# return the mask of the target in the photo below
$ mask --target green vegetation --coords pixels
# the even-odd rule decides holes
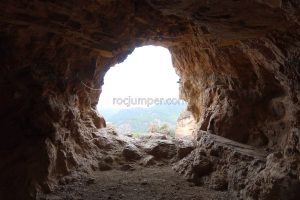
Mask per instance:
[[[139,138],[142,134],[143,133],[133,132],[132,135],[133,138]]]
[[[149,132],[152,133],[159,133],[173,137],[175,136],[175,132],[174,128],[171,128],[168,124],[164,123],[164,124],[151,123],[149,127]]]
[[[147,133],[151,124],[157,124],[159,131],[164,131],[168,130],[171,136],[175,131],[176,123],[177,119],[182,111],[186,109],[186,105],[158,105],[151,107],[147,108],[143,108],[137,107],[125,109],[110,109],[100,110],[100,112],[105,118],[108,123],[111,123],[117,127],[123,130],[128,129],[124,132],[130,132],[136,135]]]

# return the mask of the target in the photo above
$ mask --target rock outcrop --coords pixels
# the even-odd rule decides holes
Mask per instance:
[[[175,165],[174,169],[189,179],[197,184],[204,184],[215,190],[230,190],[235,193],[236,199],[295,199],[299,198],[299,171],[297,167],[298,161],[296,157],[287,159],[280,151],[269,154],[263,149],[259,149],[254,147],[229,140],[225,138],[202,131],[198,131],[197,148],[193,151],[188,156],[181,160]]]
[[[252,199],[283,199],[287,197],[294,200],[299,187],[300,117],[299,57],[300,47],[300,5],[298,0],[251,0],[247,1],[225,0],[198,1],[190,0],[108,0],[88,1],[78,0],[56,1],[38,1],[12,0],[8,2],[0,1],[0,42],[1,90],[0,109],[1,113],[0,168],[0,199],[35,199],[38,193],[50,192],[55,184],[63,177],[75,171],[91,172],[109,152],[125,147],[128,139],[121,139],[105,126],[105,122],[95,110],[104,76],[109,67],[124,60],[135,47],[149,44],[167,47],[171,51],[175,68],[181,79],[181,95],[189,104],[188,108],[198,123],[196,132],[204,131],[238,142],[223,150],[217,150],[225,164],[215,161],[210,149],[204,140],[208,137],[221,148],[228,145],[226,141],[220,140],[212,135],[200,135],[197,148],[178,167],[179,171],[201,181],[205,176],[211,183],[211,187],[218,189],[228,188],[240,197]],[[246,149],[251,149],[251,156],[239,151],[242,145],[248,145]],[[226,165],[230,170],[216,170]],[[259,162],[247,165],[258,157]],[[261,156],[260,149],[266,152]],[[192,162],[192,157],[198,160]]]
[[[127,160],[138,160],[142,157],[140,151],[139,153],[139,149],[134,145],[129,145],[125,146],[125,147],[122,152],[124,156]]]
[[[178,138],[185,138],[194,139],[194,133],[196,126],[196,121],[193,116],[193,114],[189,111],[183,111],[180,115],[178,119],[177,120],[176,124],[175,137]]]

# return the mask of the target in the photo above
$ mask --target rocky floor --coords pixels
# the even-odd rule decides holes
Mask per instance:
[[[115,200],[119,199],[134,200],[207,200],[211,199],[215,200],[232,199],[228,192],[220,192],[211,190],[203,186],[199,187],[187,181],[174,172],[170,166],[155,166],[147,168],[139,167],[128,171],[116,170],[116,169],[108,171],[96,171],[93,177],[85,178],[80,178],[76,180],[71,180],[68,184],[59,186],[53,193],[39,199],[48,200],[103,200],[110,199]]]

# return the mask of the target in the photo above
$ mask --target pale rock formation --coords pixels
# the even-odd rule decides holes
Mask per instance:
[[[191,112],[189,111],[185,111],[181,113],[178,119],[176,124],[175,137],[178,138],[187,138],[192,139],[194,138],[194,134],[193,134],[195,130],[196,126],[196,121],[193,116]]]

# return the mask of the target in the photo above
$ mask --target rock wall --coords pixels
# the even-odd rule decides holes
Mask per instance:
[[[198,49],[189,49],[191,45],[187,45],[187,49],[183,48],[173,51],[177,54],[183,55],[188,53],[190,55],[176,60],[175,64],[180,71],[183,90],[182,95],[189,103],[189,108],[193,113],[195,117],[200,124],[200,130],[209,131],[233,140],[257,146],[264,146],[269,145],[270,147],[278,145],[285,146],[277,140],[282,140],[283,135],[288,134],[293,124],[297,124],[297,113],[299,109],[297,94],[294,86],[299,83],[294,82],[291,87],[292,76],[297,77],[298,72],[294,71],[289,75],[285,73],[291,64],[296,68],[299,63],[296,55],[299,49],[294,39],[299,38],[298,33],[274,33],[262,38],[255,40],[245,40],[233,46],[217,47],[219,48],[211,47],[203,51]],[[190,71],[191,65],[195,67],[191,77]],[[197,96],[197,98],[189,98],[192,96]],[[282,44],[285,50],[281,50]]]
[[[258,39],[243,40],[234,45],[218,47],[212,46],[204,50],[191,49],[191,45],[186,45],[186,48],[177,49],[175,54],[181,55],[180,59],[175,59],[175,64],[180,71],[182,84],[182,95],[189,103],[189,108],[193,113],[198,122],[198,148],[175,166],[175,170],[183,174],[196,183],[209,185],[213,189],[230,189],[238,199],[299,199],[298,189],[300,185],[299,172],[299,92],[298,88],[299,82],[299,32],[290,31],[289,33],[283,32],[272,32]],[[238,148],[241,144],[233,144],[229,149],[225,138],[249,145],[246,149],[253,149],[252,156]],[[260,158],[260,151],[266,151],[265,155]],[[212,134],[221,135],[223,139],[216,138]],[[191,65],[195,67],[191,78]],[[198,98],[189,98],[196,95]]]
[[[100,156],[107,151],[99,142],[104,139],[96,139],[100,128],[105,127],[105,122],[95,111],[105,72],[114,64],[122,61],[135,47],[148,44],[161,45],[169,48],[173,56],[174,67],[181,78],[181,95],[189,104],[189,109],[199,124],[198,132],[205,131],[258,148],[267,148],[268,155],[263,175],[253,179],[246,187],[253,187],[258,195],[271,192],[264,187],[271,181],[270,188],[282,187],[272,183],[280,178],[285,180],[290,175],[297,184],[299,180],[299,166],[293,162],[299,160],[299,38],[299,2],[295,0],[269,1],[251,0],[247,1],[217,0],[206,1],[180,0],[161,1],[151,0],[111,0],[89,1],[78,0],[58,1],[39,1],[14,0],[7,2],[0,1],[0,39],[1,93],[0,108],[1,112],[0,175],[0,198],[5,199],[34,199],[38,192],[49,192],[59,179],[75,170],[89,171]],[[275,160],[273,152],[281,152],[282,156]],[[199,149],[194,151],[195,157],[199,156]],[[277,173],[285,171],[278,178]],[[204,175],[210,178],[210,172]],[[244,194],[250,198],[259,198]],[[233,192],[237,189],[229,187]],[[192,165],[192,161],[185,161]]]
[[[1,123],[3,140],[1,140],[1,195],[7,192],[11,195],[16,194],[22,196],[13,198],[28,199],[28,194],[34,196],[37,191],[42,189],[47,191],[51,190],[51,184],[56,178],[67,174],[78,165],[87,165],[93,162],[97,154],[95,144],[89,142],[98,128],[104,127],[104,121],[91,106],[97,104],[91,97],[95,92],[83,87],[81,81],[89,85],[94,76],[93,72],[97,64],[97,56],[87,49],[81,49],[63,42],[59,37],[49,34],[28,33],[27,29],[19,30],[22,37],[12,32],[8,35],[1,35],[1,95],[1,114],[2,118]],[[14,194],[12,188],[18,188]],[[5,196],[1,199],[10,199]]]
[[[183,138],[194,139],[194,133],[196,126],[196,121],[193,116],[191,112],[189,111],[183,111],[178,118],[176,123],[175,136],[177,138]]]

